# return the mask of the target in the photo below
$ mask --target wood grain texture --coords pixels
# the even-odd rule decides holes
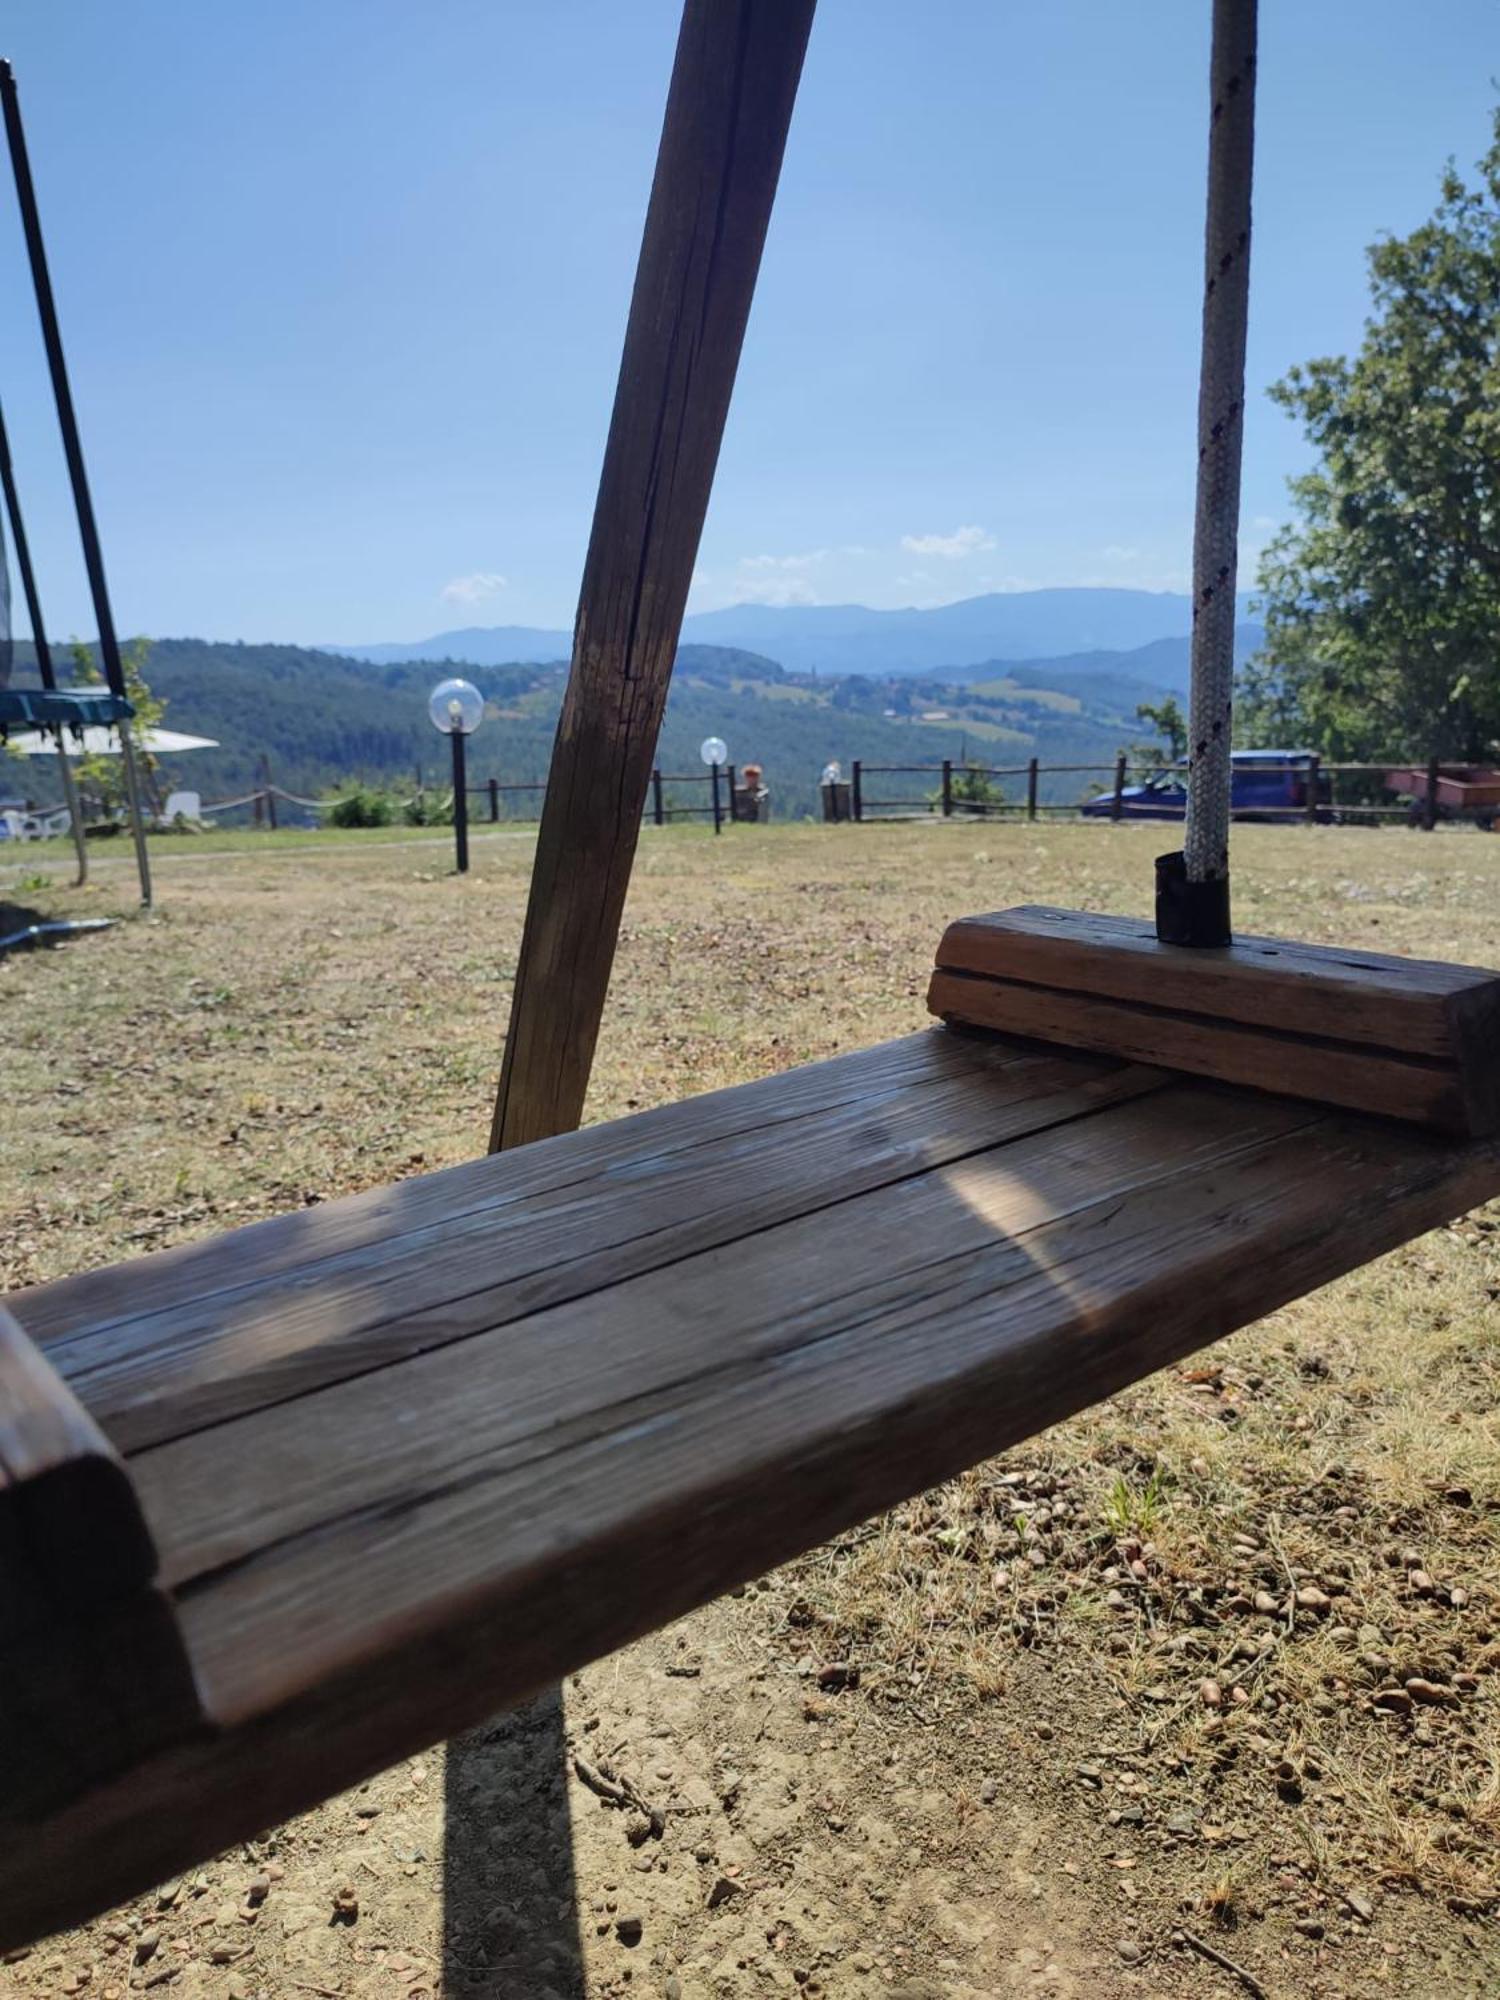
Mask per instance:
[[[927,999],[931,1011],[945,1021],[990,1028],[1052,1044],[1097,1052],[1351,1109],[1368,1111],[1462,1135],[1469,1115],[1453,1071],[1431,1059],[1393,1059],[1366,1045],[1343,1045],[1082,994],[940,970],[933,974]]]
[[[744,1234],[431,1352],[138,1453],[130,1460],[177,1592],[178,1615],[220,1731],[145,1756],[129,1776],[90,1785],[73,1804],[20,1819],[0,1844],[0,1942],[55,1926],[143,1886],[484,1715],[903,1496],[964,1467],[1495,1192],[1500,1152],[1215,1086],[1182,1081],[948,1161]],[[973,1036],[938,1036],[987,1092],[997,1049]]]
[[[941,942],[928,1006],[942,1017],[1428,1124],[1465,1137],[1500,1131],[1500,974],[1473,968],[1247,936],[1222,950],[1185,950],[1160,943],[1146,923],[1044,907],[1028,907],[951,924]]]
[[[324,1220],[310,1236],[294,1216],[286,1227],[305,1260],[290,1265],[262,1225],[220,1238],[190,1265],[201,1292],[161,1294],[148,1260],[123,1267],[110,1291],[111,1319],[55,1339],[47,1351],[122,1449],[134,1450],[446,1346],[792,1217],[846,1200],[1012,1136],[1043,1129],[1162,1085],[1160,1072],[1004,1047],[966,1049],[934,1029],[891,1048],[797,1073],[783,1081],[779,1101],[760,1087],[698,1099],[701,1122],[653,1116],[576,1135],[563,1155],[542,1146],[488,1159],[445,1200],[428,1200],[422,1181],[405,1184],[406,1203],[385,1207],[378,1231],[364,1208],[348,1229],[335,1202],[311,1212]],[[252,1278],[239,1234],[270,1250],[268,1276]]]
[[[551,761],[491,1139],[495,1151],[573,1128],[581,1115],[661,718],[809,33],[815,0],[686,0],[576,620],[572,664]]]

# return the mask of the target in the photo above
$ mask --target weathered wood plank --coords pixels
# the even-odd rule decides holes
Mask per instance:
[[[931,1077],[943,1037],[927,1029],[886,1044],[663,1106],[532,1145],[513,1160],[484,1157],[141,1257],[48,1282],[11,1295],[10,1302],[31,1337],[53,1357],[56,1343],[94,1335],[124,1321],[307,1269],[326,1258],[368,1250],[406,1234],[551,1197],[581,1182],[634,1175],[641,1160],[666,1156],[676,1150],[734,1143],[754,1131],[773,1139],[781,1126],[819,1115],[838,1116],[859,1101],[871,1104]],[[1015,1062],[1015,1046],[992,1043],[989,1060],[994,1067]],[[57,1364],[66,1375],[75,1358],[58,1352]]]
[[[577,615],[572,665],[552,756],[491,1139],[495,1151],[573,1128],[581,1115],[661,718],[809,33],[815,0],[686,0]]]
[[[1367,1046],[1309,1039],[1179,1012],[1021,983],[938,969],[930,981],[928,1005],[942,1019],[1140,1062],[1355,1110],[1371,1112],[1461,1135],[1467,1130],[1468,1109],[1453,1070],[1430,1059],[1400,1059]]]
[[[963,1050],[938,1030],[927,1031],[923,1061],[901,1084],[725,1132],[715,1101],[704,1099],[716,1135],[694,1145],[679,1134],[660,1151],[642,1131],[637,1154],[587,1175],[588,1135],[579,1136],[577,1174],[521,1202],[501,1198],[501,1188],[513,1176],[532,1183],[532,1151],[489,1161],[491,1202],[226,1291],[212,1289],[213,1266],[199,1266],[211,1286],[206,1295],[57,1341],[48,1350],[122,1449],[135,1450],[471,1336],[790,1217],[858,1195],[1011,1136],[1040,1130],[1163,1085],[1161,1073],[1048,1052]],[[233,1260],[234,1237],[219,1241]]]
[[[1243,934],[1226,950],[1186,950],[1161,944],[1148,921],[1040,906],[1020,908],[957,920],[944,932],[935,961],[940,969],[1019,981],[1347,1042],[1361,1042],[1415,1056],[1453,1057],[1453,1020],[1473,1007],[1489,1014],[1500,1036],[1500,973],[1478,968]]]
[[[174,1589],[361,1512],[403,1512],[423,1492],[445,1487],[480,1462],[542,1443],[549,1457],[575,1424],[587,1426],[676,1383],[778,1356],[793,1338],[816,1339],[861,1307],[870,1286],[926,1270],[942,1240],[1024,1242],[1028,1231],[1175,1173],[1208,1170],[1246,1144],[1284,1137],[1316,1123],[1317,1111],[1267,1099],[1247,1124],[1243,1101],[1176,1087],[1141,1102],[1019,1137],[943,1168],[767,1229],[747,1214],[739,1240],[412,1361],[134,1456],[132,1463],[147,1509],[161,1523],[163,1574]],[[971,1171],[993,1196],[981,1209],[953,1197]]]
[[[209,1740],[177,1746],[0,1843],[0,1944],[62,1923],[148,1884],[485,1714],[785,1557],[1064,1415],[1489,1195],[1500,1185],[1500,1150],[1450,1146],[1387,1126],[1186,1082],[1044,1138],[1007,1145],[521,1322],[494,1340],[513,1365],[481,1385],[460,1445],[422,1471],[425,1440],[383,1432],[380,1449],[402,1456],[399,1478],[358,1482],[357,1504],[245,1555],[228,1519],[212,1523],[204,1551],[230,1558],[183,1593],[180,1615],[217,1700],[272,1704]],[[198,1464],[188,1439],[136,1460],[176,1559],[198,1531],[190,1521],[277,1412],[220,1427],[218,1458]],[[439,1424],[427,1394],[455,1350],[385,1371],[412,1378],[408,1421],[424,1433]],[[301,1470],[283,1456],[256,1505]],[[322,1432],[324,1449],[354,1448],[340,1421]],[[539,1397],[549,1372],[560,1387],[551,1422]],[[377,1375],[325,1397],[376,1396]]]

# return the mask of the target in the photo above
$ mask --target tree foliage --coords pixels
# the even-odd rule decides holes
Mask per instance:
[[[120,648],[127,695],[135,712],[131,727],[136,743],[137,763],[148,792],[155,790],[156,757],[140,745],[145,733],[159,724],[166,708],[166,699],[153,693],[145,677],[151,650],[151,640],[139,636]],[[110,817],[125,810],[127,795],[123,755],[93,752],[77,758],[75,773],[80,791],[88,805]],[[105,677],[95,651],[88,644],[75,640],[69,647],[76,685],[102,685]]]
[[[1500,115],[1497,110],[1491,146],[1470,186],[1449,163],[1434,216],[1408,236],[1380,239],[1367,253],[1374,310],[1357,356],[1315,359],[1292,369],[1270,393],[1302,426],[1319,456],[1316,468],[1290,483],[1298,518],[1271,543],[1259,569],[1267,644],[1244,678],[1240,728],[1248,741],[1309,741],[1328,756],[1371,757],[1432,751],[1449,759],[1487,759],[1500,743]]]
[[[1134,712],[1137,720],[1148,725],[1157,732],[1156,739],[1132,744],[1129,752],[1132,762],[1149,770],[1157,770],[1181,763],[1186,758],[1188,743],[1188,719],[1175,696],[1167,695],[1159,703],[1140,703]]]

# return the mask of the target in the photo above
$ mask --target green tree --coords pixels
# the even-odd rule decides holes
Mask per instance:
[[[1500,739],[1500,116],[1496,111],[1491,146],[1471,187],[1449,163],[1434,216],[1407,237],[1379,240],[1367,253],[1374,310],[1357,356],[1317,359],[1292,369],[1270,393],[1303,427],[1320,461],[1290,488],[1298,518],[1274,539],[1260,565],[1267,644],[1243,680],[1239,722],[1251,741],[1305,737],[1329,756],[1372,757],[1433,751],[1450,758],[1484,759]]]
[[[154,695],[144,677],[152,642],[141,636],[124,645],[121,652],[127,695],[134,708],[133,732],[136,740],[137,763],[147,794],[156,795],[157,758],[140,747],[140,736],[159,723],[167,705],[165,699]],[[107,817],[125,810],[126,798],[123,756],[95,752],[80,757],[74,766],[81,793]],[[92,647],[76,640],[69,648],[77,685],[101,685],[105,677]]]
[[[1141,703],[1135,709],[1136,720],[1152,726],[1158,739],[1132,744],[1128,752],[1132,763],[1150,770],[1158,770],[1181,763],[1186,758],[1188,743],[1188,720],[1176,698],[1169,694],[1159,704]]]
[[[949,787],[952,806],[956,813],[981,814],[998,809],[1004,805],[1004,790],[990,778],[984,768],[973,762],[953,768]],[[942,796],[940,792],[934,796],[933,804],[940,804]]]

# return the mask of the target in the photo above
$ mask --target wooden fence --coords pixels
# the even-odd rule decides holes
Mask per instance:
[[[871,822],[919,818],[1025,818],[1084,812],[1113,821],[1175,818],[1169,806],[1129,797],[1132,782],[1173,773],[1158,764],[1134,764],[1123,754],[1108,762],[1050,764],[1034,758],[1011,766],[984,766],[947,759],[927,764],[877,764],[854,759],[848,783],[836,786],[837,808],[823,818]],[[1405,764],[1326,761],[1314,755],[1307,760],[1240,767],[1241,775],[1294,778],[1287,800],[1235,806],[1235,818],[1316,823],[1400,820],[1429,829],[1451,818],[1500,825],[1500,775],[1430,757]],[[698,818],[721,825],[741,817],[736,766],[684,774],[652,769],[644,819],[657,826]],[[534,825],[540,817],[545,782],[504,782],[494,775],[468,788],[471,821]],[[302,797],[266,782],[236,799],[202,802],[204,815],[246,810],[257,826],[278,827],[278,802],[307,812],[325,814],[332,800]],[[998,797],[965,797],[964,781],[976,778],[1005,793]],[[1077,780],[1065,798],[1057,796],[1059,779]],[[398,811],[416,804],[422,793],[394,802]]]
[[[850,779],[851,817],[858,822],[931,816],[993,818],[1088,813],[1114,821],[1181,817],[1168,803],[1129,797],[1131,782],[1176,774],[1158,764],[1133,765],[1123,753],[1108,764],[1045,764],[1036,759],[1003,768],[946,760],[933,764],[876,764],[854,759]],[[1316,755],[1291,763],[1260,762],[1237,768],[1240,779],[1292,777],[1285,800],[1234,806],[1235,818],[1315,823],[1401,820],[1430,830],[1444,819],[1471,818],[1482,825],[1500,822],[1500,776],[1430,757],[1405,764],[1328,761]],[[977,778],[998,789],[998,780],[1020,781],[1018,797],[966,798],[961,788],[964,778]],[[1097,782],[1065,799],[1041,797],[1043,780],[1059,777],[1092,778]],[[871,779],[915,777],[923,789],[895,797],[872,793]]]

